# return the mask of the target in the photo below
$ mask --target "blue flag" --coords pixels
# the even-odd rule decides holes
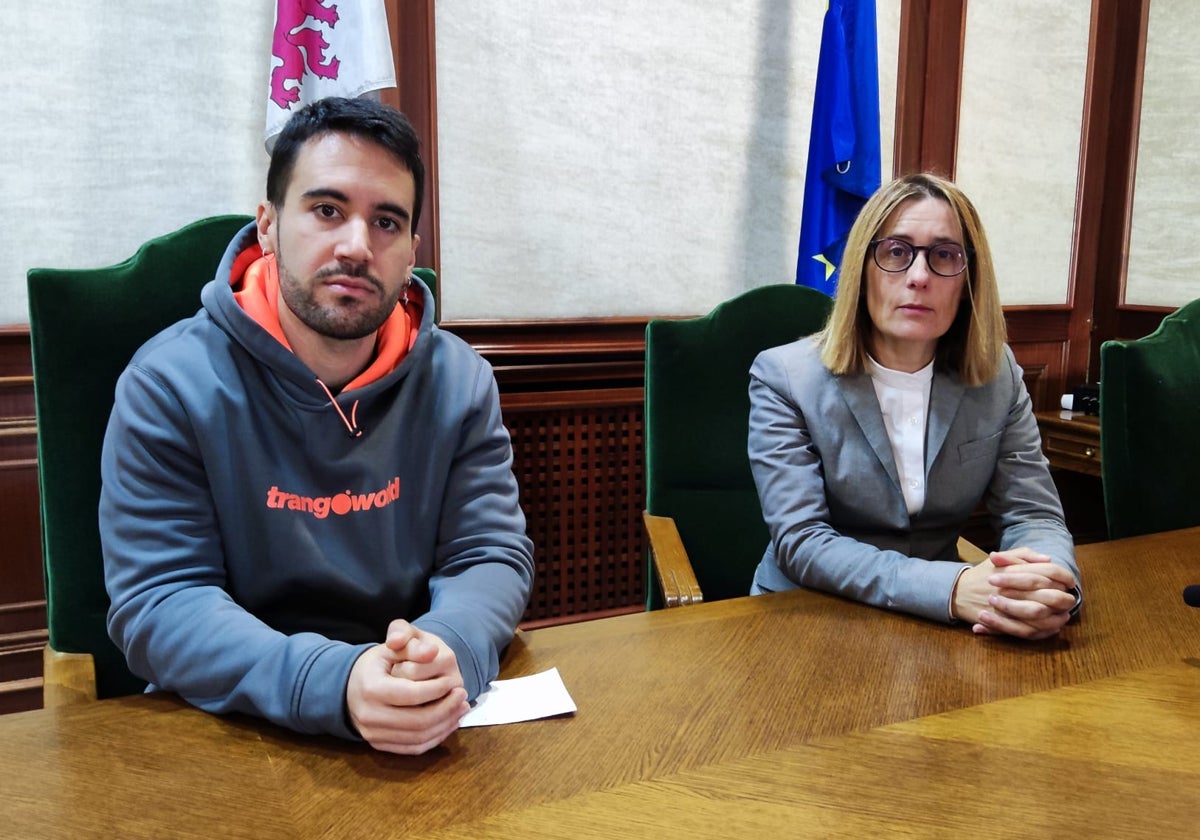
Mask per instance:
[[[830,0],[823,25],[808,154],[795,282],[832,295],[836,289],[838,268],[849,229],[866,200],[879,187],[881,170],[878,65],[875,0]]]

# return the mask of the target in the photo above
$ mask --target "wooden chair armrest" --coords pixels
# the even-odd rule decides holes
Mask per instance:
[[[97,700],[95,668],[93,655],[84,653],[63,653],[53,650],[48,643],[44,649],[43,662],[44,668],[43,681],[43,705],[47,708],[88,702]]]
[[[989,554],[964,538],[960,537],[957,542],[959,558],[963,562],[975,565],[987,559]]]
[[[651,560],[659,584],[663,593],[664,605],[668,608],[703,602],[703,595],[673,519],[669,517],[656,516],[643,511],[643,519],[650,546]]]
[[[657,579],[663,593],[664,605],[669,608],[703,602],[703,595],[673,519],[654,515],[644,511],[643,519],[650,546],[651,559]],[[958,538],[958,553],[961,561],[974,565],[987,559],[989,554],[962,537]]]

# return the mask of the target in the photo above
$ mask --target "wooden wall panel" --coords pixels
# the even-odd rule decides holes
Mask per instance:
[[[1066,341],[1056,342],[1018,344],[1013,346],[1014,354],[1023,370],[1025,383],[1032,399],[1035,411],[1052,410],[1060,404],[1060,397],[1064,391],[1062,386],[1065,364]]]
[[[1099,349],[1104,341],[1115,338],[1136,338],[1151,332],[1169,309],[1124,306],[1124,290],[1135,178],[1146,36],[1150,0],[1093,0],[1092,30],[1085,103],[1085,128],[1081,152],[1081,183],[1079,203],[1079,273],[1075,280],[1075,306],[1091,315],[1072,337],[1080,346],[1077,354],[1089,380],[1099,381]]]
[[[0,554],[0,713],[39,707],[41,698],[41,650],[47,639],[44,593],[41,564],[39,503],[36,467],[36,435],[28,331],[21,329],[0,330],[0,545],[4,546]]]
[[[645,599],[645,546],[641,522],[644,499],[643,390],[627,388],[550,394],[515,394],[502,396],[502,410],[513,439],[514,469],[535,550],[536,572],[535,587],[524,621],[529,626],[642,610]]]
[[[537,562],[535,589],[525,619],[531,626],[640,610],[645,602],[645,548],[640,517],[644,505],[643,384],[645,317],[548,321],[461,321],[442,324],[476,348],[493,365],[500,388],[502,411],[513,438],[514,464]]]
[[[426,169],[426,184],[423,207],[416,231],[421,241],[419,249],[420,265],[433,267],[440,278],[440,257],[439,160],[436,113],[437,106],[436,51],[434,0],[385,0],[393,41],[398,87],[393,104],[406,114],[422,141],[421,155]]]
[[[954,177],[957,146],[958,122],[965,30],[966,0],[907,0],[902,6],[896,104],[893,175],[898,176],[915,172],[935,172],[950,178]]]

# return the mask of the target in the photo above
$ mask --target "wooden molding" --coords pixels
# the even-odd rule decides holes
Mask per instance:
[[[1066,340],[1068,336],[1068,327],[1071,316],[1071,308],[1066,305],[1026,305],[1018,306],[1004,307],[1009,344],[1044,341]]]
[[[421,240],[419,248],[420,264],[432,267],[441,278],[439,223],[439,170],[438,159],[435,14],[433,0],[389,0],[389,27],[393,34],[393,50],[396,62],[398,90],[398,106],[409,118],[422,142],[422,157],[426,172],[424,200],[416,231]]]
[[[454,333],[477,349],[494,368],[502,394],[533,388],[541,390],[556,387],[574,390],[585,384],[593,388],[642,387],[647,318],[606,318],[541,321],[459,321],[442,323],[442,328]]]
[[[1173,307],[1144,306],[1136,305],[1122,305],[1117,308],[1117,318],[1111,335],[1106,336],[1101,340],[1118,339],[1130,340],[1146,336],[1153,332],[1159,325],[1164,317],[1174,311]]]
[[[33,646],[39,647],[47,641],[46,622],[46,601],[42,599],[28,601],[0,603],[0,652],[8,648],[23,648]]]
[[[463,320],[442,322],[441,328],[457,334],[487,357],[507,357],[540,354],[581,356],[617,353],[644,354],[646,325],[650,317],[632,318],[593,318],[542,320]]]
[[[1121,312],[1136,161],[1145,38],[1150,0],[1093,0],[1086,81],[1078,198],[1075,266],[1070,285],[1075,315],[1071,328],[1070,374],[1092,381],[1099,380],[1099,344],[1122,334]]]
[[[953,178],[955,171],[965,31],[966,0],[915,0],[901,4],[899,63],[897,70],[897,83],[894,149],[894,175],[931,171]]]

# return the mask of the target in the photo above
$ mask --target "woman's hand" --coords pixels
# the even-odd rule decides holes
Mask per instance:
[[[1045,555],[1023,547],[1003,552],[992,552],[986,560],[964,572],[959,579],[952,597],[952,616],[970,623],[976,634],[1004,634],[1026,639],[1043,639],[1057,634],[1070,618],[1070,612],[1077,602],[1073,591],[1078,583],[1070,570],[1054,563]]]

